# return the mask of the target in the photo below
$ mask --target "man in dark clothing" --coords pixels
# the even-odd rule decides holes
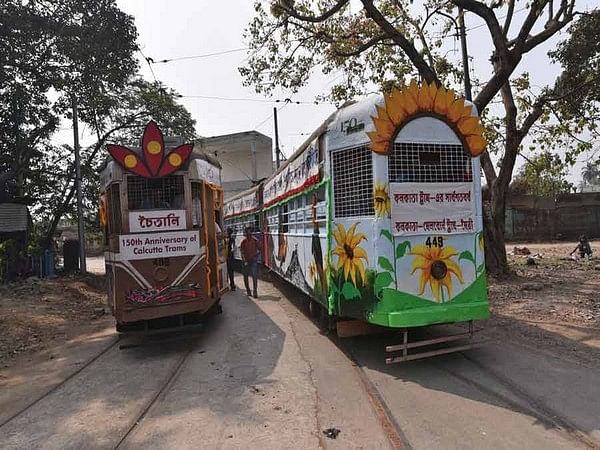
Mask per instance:
[[[234,278],[234,259],[235,239],[233,235],[233,230],[229,227],[227,230],[227,245],[226,249],[227,253],[227,268],[230,287],[231,291],[235,291],[236,289]]]
[[[251,293],[249,286],[248,279],[249,272],[252,275],[253,285],[252,297],[257,298],[257,279],[259,248],[257,239],[253,238],[251,226],[245,229],[245,237],[241,244],[240,248],[241,252],[244,269],[243,272],[245,287],[249,297]]]
[[[586,236],[585,235],[581,235],[579,240],[579,244],[577,246],[571,253],[571,255],[577,251],[579,252],[581,258],[587,257],[591,257],[592,255],[592,251],[591,246]]]

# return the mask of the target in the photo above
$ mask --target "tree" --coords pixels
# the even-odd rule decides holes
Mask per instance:
[[[479,17],[484,23],[493,46],[489,59],[473,62],[477,66],[491,65],[489,79],[476,83],[477,89],[473,102],[482,115],[491,122],[488,132],[492,149],[500,153],[502,164],[497,170],[486,152],[481,159],[491,198],[489,213],[485,215],[486,265],[490,273],[503,274],[508,268],[504,243],[504,221],[506,197],[517,157],[526,137],[538,120],[548,120],[549,108],[570,95],[570,86],[558,83],[546,87],[534,96],[527,96],[526,86],[518,87],[518,78],[523,76],[515,73],[522,59],[571,23],[576,17],[575,0],[534,0],[526,6],[527,11],[522,21],[515,20],[515,0],[485,2],[474,0],[435,0],[416,6],[409,0],[361,0],[362,9],[357,9],[350,0],[313,1],[309,0],[271,0],[268,12],[259,0],[255,2],[255,15],[246,32],[252,52],[247,64],[239,69],[247,85],[253,85],[258,92],[269,93],[279,87],[295,92],[305,85],[314,69],[319,67],[324,74],[340,73],[343,79],[324,94],[335,100],[348,98],[377,86],[385,91],[394,85],[403,85],[407,79],[418,76],[426,81],[455,87],[461,80],[461,73],[443,54],[443,40],[454,32],[456,25],[455,18],[463,10]],[[487,109],[496,98],[504,111],[500,117]],[[589,89],[593,81],[577,87],[582,90]],[[591,77],[597,80],[598,72]]]
[[[137,33],[132,18],[118,9],[113,0],[38,0],[34,1],[4,0],[0,6],[0,47],[2,51],[0,62],[0,153],[0,169],[6,178],[15,178],[17,195],[24,196],[31,175],[30,168],[45,157],[40,149],[45,148],[50,137],[56,130],[61,117],[70,118],[71,100],[75,95],[79,102],[81,120],[93,126],[98,116],[104,114],[117,100],[112,94],[123,87],[137,68],[137,61],[135,57]],[[51,94],[59,94],[56,101],[51,100]]]
[[[102,152],[106,142],[115,142],[138,147],[144,127],[151,118],[159,123],[163,132],[167,135],[176,135],[188,140],[196,139],[195,121],[185,107],[177,103],[178,93],[172,89],[168,89],[159,82],[148,82],[140,78],[134,78],[122,90],[111,108],[107,110],[105,116],[97,117],[96,142],[81,151],[81,163],[84,196],[85,218],[90,225],[95,223],[98,197],[98,180],[99,170],[108,156]],[[68,146],[58,147],[48,145],[38,166],[33,169],[35,181],[32,185],[31,195],[36,201],[33,211],[36,217],[46,224],[45,235],[48,239],[53,236],[62,217],[75,218],[75,192],[73,150]]]
[[[600,168],[598,165],[591,162],[587,162],[581,172],[583,182],[586,184],[600,184]]]
[[[519,170],[519,172],[510,185],[511,192],[516,193],[543,196],[555,197],[559,194],[573,192],[575,186],[566,179],[568,172],[564,163],[558,155],[546,152],[527,160],[526,164]]]

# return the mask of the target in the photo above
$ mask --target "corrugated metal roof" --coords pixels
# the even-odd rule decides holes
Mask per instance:
[[[28,222],[28,210],[26,205],[14,203],[2,203],[0,206],[0,232],[6,233],[7,232],[23,231],[27,230]]]

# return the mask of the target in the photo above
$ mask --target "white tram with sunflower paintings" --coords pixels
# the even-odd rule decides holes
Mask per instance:
[[[485,142],[475,107],[450,90],[413,82],[406,89],[385,95],[373,95],[339,110],[322,125],[275,174],[262,184],[262,202],[252,213],[260,212],[258,221],[263,234],[265,266],[306,292],[331,317],[356,319],[372,324],[401,330],[443,323],[468,322],[472,333],[472,321],[489,316],[484,263],[479,155],[485,150]],[[390,346],[389,350],[403,350],[402,357],[387,359],[391,362],[417,358],[409,353],[405,335],[405,346]],[[226,223],[233,224],[231,215],[226,214]]]
[[[100,218],[105,232],[105,257],[108,297],[108,302],[116,321],[118,331],[129,331],[185,325],[196,322],[209,311],[218,311],[221,294],[225,290],[226,268],[222,232],[222,189],[220,185],[220,165],[206,156],[192,154],[193,144],[184,144],[168,150],[159,127],[151,121],[145,129],[140,149],[131,149],[118,145],[107,145],[111,158],[101,172]]]

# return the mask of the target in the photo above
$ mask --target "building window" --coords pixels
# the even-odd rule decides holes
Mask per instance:
[[[333,191],[335,216],[339,218],[348,217],[369,216],[374,215],[372,161],[372,152],[366,145],[353,148],[332,152]]]
[[[449,183],[454,182],[471,182],[473,178],[472,172],[471,159],[466,153],[461,145],[451,144],[396,143],[395,143],[393,149],[388,158],[389,181],[398,183],[407,182],[416,182],[420,183],[435,182]]]

